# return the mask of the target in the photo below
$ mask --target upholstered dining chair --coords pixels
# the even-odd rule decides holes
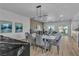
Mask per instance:
[[[36,44],[37,48],[41,48],[43,54],[43,52],[44,48],[43,50],[44,44],[44,43],[40,35],[38,33],[36,36]]]
[[[32,35],[30,33],[27,32],[25,33],[26,41],[28,41],[30,44],[32,40]]]
[[[27,32],[25,32],[25,37],[27,42],[30,34]]]
[[[42,54],[45,50],[46,53],[47,49],[49,49],[49,45],[50,47],[48,40],[42,38],[41,35],[37,35],[36,38],[36,45],[42,49]]]
[[[50,41],[52,47],[52,45],[53,45],[57,47],[57,51],[59,55],[59,51],[60,47],[59,48],[60,44],[60,40],[62,36],[61,33],[57,33],[56,36],[56,38],[52,41]]]
[[[35,46],[36,48],[36,33],[32,33],[34,34],[30,34],[31,42],[32,47],[33,45],[33,50]]]
[[[34,36],[31,36],[33,35],[29,33],[25,33],[26,39],[30,44],[30,46],[33,46],[33,50],[36,44],[36,40]]]
[[[38,33],[36,36],[36,44],[39,46],[44,46],[44,43],[40,35]]]

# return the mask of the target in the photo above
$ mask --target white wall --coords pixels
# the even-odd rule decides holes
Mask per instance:
[[[10,37],[17,39],[21,39],[19,40],[25,39],[25,35],[24,34],[25,32],[29,32],[30,28],[30,22],[29,18],[22,16],[16,14],[2,9],[0,9],[0,21],[9,21],[13,23],[13,26],[12,33],[0,33],[0,35],[2,35]],[[18,23],[22,23],[23,25],[23,32],[19,33],[15,33],[15,25],[16,21]]]

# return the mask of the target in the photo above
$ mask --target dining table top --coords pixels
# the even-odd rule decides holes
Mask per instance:
[[[42,35],[42,38],[46,39],[50,39],[54,40],[56,36],[50,35]]]

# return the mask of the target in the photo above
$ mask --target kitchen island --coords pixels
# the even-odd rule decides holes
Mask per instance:
[[[0,36],[0,56],[30,56],[30,44],[27,42],[22,41],[18,40],[8,37],[1,35]]]

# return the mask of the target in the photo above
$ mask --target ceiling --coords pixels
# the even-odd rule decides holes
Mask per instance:
[[[31,17],[35,17],[36,15],[36,7],[37,5],[41,5],[42,7],[42,14],[44,15],[48,15],[47,20],[48,21],[53,21],[61,19],[64,20],[72,19],[74,17],[78,16],[79,10],[79,4],[77,3],[0,3],[0,8],[5,9],[5,10],[13,12],[23,16]]]

